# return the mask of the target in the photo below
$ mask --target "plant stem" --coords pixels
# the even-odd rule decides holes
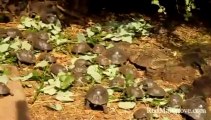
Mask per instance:
[[[36,95],[35,93],[32,103],[33,105],[34,103],[37,99],[39,95],[41,92],[41,90],[44,86],[44,82],[46,77],[47,67],[45,67],[43,75],[40,77],[40,80],[41,82],[39,87],[36,91]]]

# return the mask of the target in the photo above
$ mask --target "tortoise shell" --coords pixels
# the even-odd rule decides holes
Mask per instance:
[[[90,51],[91,49],[89,45],[87,43],[83,42],[81,43],[79,43],[73,46],[72,51],[73,53],[80,54],[84,54]]]
[[[10,90],[4,83],[0,83],[0,95],[3,96],[10,95],[14,95],[12,94],[11,94]]]
[[[109,97],[107,89],[102,86],[98,85],[95,86],[90,88],[87,93],[86,98],[86,99],[92,103],[92,104],[99,105],[107,104]]]
[[[110,48],[104,53],[107,58],[111,60],[112,64],[122,64],[126,62],[128,58],[128,57],[123,50],[117,47],[114,47]]]
[[[24,50],[20,50],[19,53],[18,51],[16,55],[19,61],[22,62],[30,64],[35,63],[36,59],[33,53],[31,52],[33,51]]]

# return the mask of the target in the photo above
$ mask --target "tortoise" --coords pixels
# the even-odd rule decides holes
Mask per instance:
[[[120,73],[124,75],[126,77],[130,75],[132,78],[137,78],[138,74],[137,70],[136,69],[131,67],[132,66],[126,65],[124,65],[119,68]]]
[[[110,61],[111,59],[112,64],[114,64],[118,65],[123,64],[127,61],[128,57],[126,53],[125,55],[125,52],[121,49],[115,46],[113,47],[108,49],[103,53]]]
[[[135,111],[133,115],[134,119],[139,120],[149,120],[151,118],[151,114],[147,112],[148,111],[144,108],[139,108],[139,109]]]
[[[146,91],[147,90],[155,86],[157,86],[157,82],[156,84],[152,79],[145,79],[139,83],[142,87],[142,89]]]
[[[100,65],[105,66],[109,66],[111,63],[111,61],[106,57],[102,55],[98,55],[100,56],[96,57],[96,62]]]
[[[9,88],[3,83],[0,82],[0,96],[5,96],[9,95],[13,96],[15,94],[11,93],[11,92]]]
[[[165,97],[166,95],[166,93],[164,89],[158,86],[156,86],[149,88],[146,92],[147,94],[153,97]]]
[[[32,45],[34,49],[45,51],[51,51],[53,49],[52,45],[47,42],[47,41],[39,39],[36,39],[35,41],[34,39]]]
[[[39,57],[39,60],[45,60],[49,62],[50,63],[55,63],[57,59],[56,60],[56,56],[55,58],[52,54],[47,53],[43,52],[45,53],[41,53]]]
[[[39,31],[41,32],[37,32],[36,34],[38,38],[45,41],[49,40],[49,36],[47,32],[43,31]]]
[[[92,52],[96,54],[100,54],[104,52],[106,49],[103,45],[97,44],[96,44],[93,49]]]
[[[18,37],[16,36],[22,37],[22,34],[20,30],[15,28],[11,28],[6,30],[8,32],[6,32],[9,37],[13,38]]]
[[[63,72],[67,72],[67,69],[62,65],[55,63],[56,64],[52,64],[50,67],[51,74],[52,73],[56,75],[58,75],[58,73]]]
[[[121,77],[116,76],[116,77],[109,82],[109,86],[112,88],[117,88],[115,87],[120,88],[124,88],[125,84],[125,79]]]
[[[104,113],[108,113],[107,106],[108,101],[109,97],[107,89],[100,85],[96,85],[96,86],[91,87],[88,91],[86,95],[85,101],[86,107],[86,108],[90,108],[90,105],[93,104],[95,106],[102,106],[103,110]]]
[[[187,94],[191,91],[192,91],[193,88],[191,88],[193,87],[187,84],[183,84],[178,87],[178,92],[184,93]]]
[[[4,38],[7,37],[7,33],[6,35],[7,32],[5,28],[0,28],[0,37]]]
[[[80,74],[74,74],[74,78],[75,78],[74,82],[74,86],[77,87],[81,87],[85,85],[86,85],[87,81],[87,80],[84,75]]]
[[[49,24],[55,24],[59,19],[56,14],[50,13],[42,12],[41,16],[40,14],[41,18],[41,19],[44,23]]]
[[[185,115],[186,119],[189,120],[187,119],[196,120],[207,120],[205,119],[206,117],[206,112],[207,114],[209,113],[207,109],[208,104],[206,102],[201,96],[194,96],[194,97],[187,99],[183,102],[181,108],[185,110],[192,110],[190,111],[200,110],[200,112],[191,112],[185,111],[181,114]],[[210,118],[206,119],[209,120],[210,120]]]
[[[72,51],[73,53],[78,54],[84,54],[90,51],[91,49],[89,45],[85,42],[81,42],[83,43],[79,43],[73,46]]]
[[[177,94],[174,94],[170,96],[168,102],[168,106],[171,107],[181,107],[181,106],[183,102],[183,100],[181,96]]]
[[[77,74],[81,73],[79,74],[85,74],[87,71],[87,67],[86,66],[76,67],[76,66],[70,70],[72,71],[72,73]]]
[[[35,33],[37,32],[25,32],[23,37],[24,37],[25,40],[29,41],[29,43],[31,43],[35,40],[39,38],[39,36]]]
[[[21,50],[17,52],[16,55],[19,61],[24,63],[31,64],[35,63],[36,59],[33,53],[32,52],[32,51],[25,50]]]
[[[91,64],[86,60],[82,59],[81,59],[77,59],[74,63],[75,67],[81,67],[86,66]]]
[[[128,97],[130,97],[139,98],[137,99],[142,98],[144,97],[144,93],[143,90],[138,87],[130,86],[128,87],[127,87],[125,91],[127,96]]]

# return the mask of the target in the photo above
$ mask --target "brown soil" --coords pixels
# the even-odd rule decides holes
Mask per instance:
[[[180,85],[184,83],[191,84],[194,80],[200,76],[198,69],[191,66],[184,67],[186,66],[181,56],[188,51],[193,51],[197,48],[200,48],[202,52],[200,52],[204,58],[208,59],[209,53],[207,52],[211,49],[209,47],[211,35],[207,32],[205,28],[201,26],[199,27],[194,27],[183,24],[178,26],[170,33],[171,37],[166,34],[156,34],[150,37],[140,38],[130,45],[129,51],[136,57],[141,56],[138,54],[142,51],[146,52],[147,55],[152,56],[153,61],[155,57],[146,50],[161,51],[162,55],[158,52],[158,59],[169,59],[166,61],[175,61],[175,63],[168,63],[171,65],[165,66],[155,64],[159,67],[152,71],[148,70],[148,74],[141,74],[141,77],[151,77],[156,80],[159,85],[164,88],[171,88],[175,89]],[[132,119],[133,112],[141,107],[145,107],[149,106],[138,101],[136,107],[132,110],[123,110],[118,108],[117,103],[108,103],[109,113],[105,115],[102,111],[94,110],[86,110],[84,106],[84,97],[88,87],[74,87],[70,89],[74,94],[74,101],[67,103],[62,103],[63,108],[61,111],[54,111],[45,107],[51,103],[60,103],[62,102],[57,101],[52,97],[45,95],[41,93],[38,97],[37,101],[33,105],[31,102],[35,94],[35,91],[38,86],[36,82],[31,81],[23,82],[24,86],[25,84],[32,85],[32,88],[24,87],[24,91],[26,95],[30,113],[32,120],[128,120]],[[65,31],[72,36],[73,36],[80,31],[83,31],[83,26],[74,25],[66,29]],[[162,120],[162,118],[166,117],[170,120],[182,120],[182,116],[178,114],[160,114],[158,120]],[[54,53],[57,58],[59,63],[66,64],[71,58],[64,54],[58,53]],[[10,27],[15,24],[8,23],[3,26]],[[145,63],[150,67],[154,67],[151,63]],[[185,49],[188,47],[194,49]],[[145,61],[149,62],[149,58]],[[143,73],[141,70],[138,72]],[[167,58],[162,56],[168,56]],[[157,64],[163,64],[162,62],[160,63]]]

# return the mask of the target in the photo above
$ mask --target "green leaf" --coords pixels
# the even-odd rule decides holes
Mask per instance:
[[[150,3],[160,6],[159,1],[160,0],[152,0],[152,2]]]
[[[0,82],[6,84],[8,84],[6,83],[10,80],[9,79],[7,75],[3,75],[1,76],[0,77]]]
[[[91,61],[98,56],[94,54],[90,55],[83,55],[78,57],[81,59],[87,60]]]
[[[119,28],[119,32],[118,35],[120,36],[129,35],[133,35],[133,33],[130,33],[123,28]]]
[[[132,36],[125,36],[121,37],[121,40],[129,43],[132,43]]]
[[[148,102],[152,102],[154,100],[151,98],[147,98],[145,97],[141,100],[145,103]]]
[[[59,77],[54,78],[56,79],[49,79],[48,82],[50,85],[53,85],[58,88],[61,86],[61,81],[60,83]]]
[[[86,38],[84,34],[82,33],[78,33],[77,36],[77,41],[80,42],[85,42],[86,40]]]
[[[55,30],[55,33],[53,34],[57,34],[62,31],[60,26],[53,25],[53,30]]]
[[[92,37],[92,36],[96,34],[90,30],[92,29],[88,28],[86,30],[88,37]]]
[[[114,91],[113,89],[107,89],[109,96],[113,95]]]
[[[133,109],[136,105],[136,103],[134,102],[119,102],[118,105],[118,107],[122,109],[127,109],[125,110],[129,109]]]
[[[63,89],[67,89],[73,82],[74,81],[74,77],[71,75],[62,75],[61,77],[60,75],[61,87],[59,88]]]
[[[56,94],[55,98],[60,101],[65,102],[70,102],[74,101],[73,98],[71,98],[73,95],[73,93],[69,91],[63,92],[64,91],[60,91]]]
[[[57,104],[59,103],[55,104],[51,104],[47,106],[49,108],[53,110],[60,111],[63,109],[61,104]]]
[[[110,39],[113,41],[120,41],[121,39],[121,37],[116,37],[116,36]]]
[[[107,49],[114,47],[114,44],[110,43],[106,46],[106,50]]]
[[[20,24],[16,27],[19,29],[24,29],[25,27],[25,26]]]
[[[41,28],[46,28],[48,26],[46,24],[41,21],[39,21],[38,24],[39,24]]]
[[[162,106],[167,104],[168,102],[168,100],[164,99],[158,99],[154,98],[152,102],[150,104],[154,106]]]
[[[91,76],[97,83],[101,83],[102,76],[99,72],[99,66],[97,65],[90,65],[87,69],[87,74]]]
[[[29,73],[28,75],[21,77],[17,77],[11,79],[13,80],[18,80],[25,81],[33,77],[33,73]]]
[[[34,66],[36,68],[43,68],[47,66],[48,66],[48,62],[46,60],[42,60],[44,61],[41,61]]]
[[[57,39],[56,42],[57,45],[62,45],[60,44],[68,43],[70,41],[67,39]]]
[[[34,20],[28,17],[22,17],[21,20],[22,25],[27,27],[29,28],[33,25],[30,23]]]
[[[114,37],[116,35],[112,34],[107,34],[106,36],[102,38],[103,40],[108,39],[110,39]]]
[[[0,52],[2,53],[8,51],[8,49],[10,45],[5,43],[6,44],[1,44],[0,47]]]
[[[103,74],[107,75],[109,78],[109,79],[113,79],[117,74],[117,73],[119,70],[119,68],[114,65],[110,65],[109,68],[107,68],[104,72],[103,70]]]
[[[41,28],[41,26],[36,22],[38,21],[33,21],[35,20],[31,21],[31,24],[32,28],[37,29],[35,30],[40,30]]]
[[[19,40],[16,41],[10,45],[10,49],[11,48],[15,50],[19,50],[19,49],[21,45],[21,41]]]
[[[163,117],[165,118],[162,118],[162,120],[171,120],[167,117]]]
[[[55,87],[55,85],[49,85],[51,86],[47,86],[41,89],[42,92],[46,94],[52,95],[56,94],[57,90]]]
[[[4,43],[9,41],[11,37],[10,38],[9,36],[5,38],[0,42]]]
[[[32,47],[31,44],[28,43],[28,41],[23,41],[21,44],[21,49],[30,50],[31,50]]]

